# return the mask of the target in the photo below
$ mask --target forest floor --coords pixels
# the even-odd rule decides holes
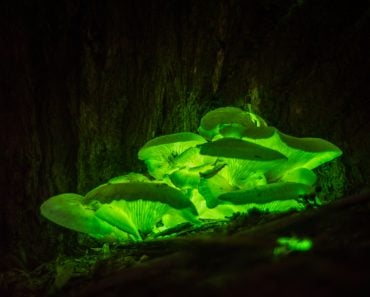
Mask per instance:
[[[370,292],[370,195],[366,194],[341,199],[319,208],[277,215],[252,212],[248,215],[235,215],[230,222],[207,222],[199,228],[184,224],[157,238],[138,243],[116,244],[103,244],[92,241],[89,245],[77,248],[74,255],[60,255],[51,262],[42,264],[32,271],[25,271],[14,269],[0,274],[0,296],[174,296],[234,296],[238,294],[256,294],[260,296],[335,296],[367,296]]]

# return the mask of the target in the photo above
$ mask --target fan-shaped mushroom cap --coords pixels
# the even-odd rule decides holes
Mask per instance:
[[[149,178],[142,174],[138,173],[130,172],[128,174],[111,178],[107,183],[102,184],[91,190],[86,194],[84,199],[82,201],[88,204],[93,200],[85,197],[95,197],[101,190],[101,188],[105,189],[107,185],[112,184],[117,184],[133,182],[150,182]],[[103,202],[105,201],[100,201]]]
[[[312,171],[306,168],[297,168],[284,174],[280,180],[280,181],[301,183],[307,185],[312,186],[316,183],[317,179],[317,178],[316,174]]]
[[[183,190],[197,188],[201,174],[210,170],[214,168],[217,158],[212,156],[208,156],[200,154],[200,149],[196,147],[191,147],[175,158],[174,163],[174,167],[180,168],[169,174],[169,178],[173,185]]]
[[[96,216],[100,219],[119,229],[132,235],[134,240],[143,240],[139,232],[140,227],[133,220],[130,213],[127,209],[116,205],[115,201],[111,202],[113,203],[107,204],[101,204],[99,208],[96,211]]]
[[[288,182],[280,182],[258,186],[254,188],[245,190],[234,191],[221,194],[218,199],[223,201],[227,201],[237,205],[242,204],[247,204],[251,203],[262,204],[278,200],[288,200],[297,199],[313,192],[313,188],[307,185],[298,183]]]
[[[221,174],[217,174],[209,178],[201,178],[198,189],[199,193],[203,196],[206,202],[207,207],[211,209],[222,203],[218,198],[221,194],[237,190],[238,188],[232,186],[227,179],[225,179]]]
[[[267,176],[270,181],[275,181],[282,177],[286,172],[294,170],[298,168],[306,168],[311,170],[341,155],[342,151],[335,145],[325,140],[318,138],[298,138],[284,134],[275,129],[275,133],[269,138],[253,139],[246,137],[244,139],[265,147],[275,150],[286,156],[288,160],[281,166],[273,168],[268,174]]]
[[[142,234],[147,234],[151,232],[155,226],[161,219],[161,218],[171,210],[171,207],[167,204],[145,200],[139,199],[141,200],[127,201],[125,200],[113,201],[109,204],[102,205],[96,212],[96,216],[106,221],[110,224],[132,235],[134,240],[142,240]]]
[[[50,198],[43,203],[40,208],[42,215],[51,221],[57,224],[72,230],[88,234],[96,238],[105,238],[109,237],[118,239],[119,240],[127,240],[129,235],[95,216],[95,212],[87,206],[82,205],[83,196],[72,193],[64,193]]]
[[[204,219],[223,219],[226,217],[230,217],[232,214],[237,212],[242,213],[246,213],[251,209],[256,208],[261,211],[275,212],[279,213],[291,210],[300,210],[304,208],[303,204],[296,200],[299,195],[291,195],[295,198],[284,200],[275,200],[267,201],[270,199],[261,199],[255,202],[254,198],[239,204],[232,200],[220,200],[219,197],[224,197],[230,193],[243,193],[243,190],[238,190],[235,188],[230,187],[229,183],[220,176],[215,176],[214,179],[202,179],[199,188],[199,192],[205,201],[204,202],[200,199],[191,199],[196,207],[199,214],[199,218]],[[247,192],[254,189],[249,187],[249,190],[244,190]],[[270,197],[271,199],[275,199],[277,197]]]
[[[131,172],[127,174],[111,178],[111,179],[107,182],[111,184],[114,183],[122,183],[135,181],[140,182],[148,182],[150,181],[149,178],[142,174],[138,173]]]
[[[270,203],[276,200],[291,200],[299,198],[301,194],[310,194],[313,190],[312,186],[316,180],[314,173],[307,169],[300,169],[287,174],[280,182],[276,183],[268,184],[262,172],[258,172],[248,171],[248,165],[243,166],[238,160],[229,160],[229,163],[216,175],[209,178],[201,178],[199,185],[199,193],[205,198],[208,208],[213,208],[221,204],[228,202],[235,204],[261,204]],[[297,207],[298,203],[284,203],[288,206]],[[276,206],[276,208],[283,207],[283,204]],[[239,197],[243,197],[245,202],[241,203],[242,198]],[[266,207],[275,207],[272,205],[266,205]],[[234,197],[231,199],[228,197]]]
[[[238,139],[227,138],[223,138],[210,143],[199,145],[201,152],[207,154],[214,155],[219,157],[219,162],[225,164],[224,168],[219,171],[218,175],[221,175],[230,186],[236,189],[243,189],[266,183],[265,174],[275,168],[280,168],[287,160],[285,156],[274,150],[249,142]],[[203,182],[202,186],[206,185],[212,187],[210,183]],[[203,193],[204,189],[199,191]]]
[[[239,139],[231,138],[223,138],[215,141],[202,144],[198,145],[201,154],[219,157],[228,158],[247,160],[262,161],[269,161],[273,160],[286,159],[284,155],[277,151],[257,144],[252,142]]]
[[[234,107],[222,107],[211,111],[202,117],[198,131],[202,136],[211,141],[215,136],[220,135],[220,131],[225,137],[234,137],[239,138],[242,136],[246,129],[263,126],[267,126],[264,120],[260,117],[250,112],[243,111],[242,109]]]
[[[229,217],[231,217],[234,213],[243,211],[243,207],[238,206],[236,205],[228,204],[218,205],[212,208],[207,207],[207,202],[203,196],[195,189],[192,196],[191,200],[196,207],[199,215],[198,216],[199,219],[212,220],[224,220]]]
[[[140,149],[138,155],[139,159],[144,161],[146,164],[150,175],[159,180],[163,179],[163,177],[169,174],[178,168],[174,162],[177,156],[181,155],[186,150],[199,144],[206,142],[206,141],[202,136],[188,132],[181,133],[178,133],[160,136],[149,141]]]
[[[175,211],[186,220],[194,223],[198,223],[196,209],[190,200],[179,190],[164,183],[154,182],[127,182],[123,183],[106,184],[101,186],[86,194],[84,201],[85,204],[90,204],[94,201],[101,203],[109,204],[110,206],[97,211],[97,215],[111,224],[131,234],[140,241],[139,232],[147,233],[154,228],[155,224],[168,212]],[[114,211],[120,207],[120,211]]]
[[[194,207],[187,197],[180,191],[173,187],[171,187],[164,183],[154,182],[128,182],[124,183],[105,184],[96,188],[85,195],[83,202],[87,204],[94,200],[104,203],[110,203],[115,200],[120,201],[118,200],[134,201],[140,199],[164,203],[176,209],[184,209],[188,208],[196,214]]]

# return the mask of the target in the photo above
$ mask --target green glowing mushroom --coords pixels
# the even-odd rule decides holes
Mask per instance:
[[[296,182],[311,186],[312,186],[316,183],[317,179],[317,177],[315,173],[311,170],[306,168],[296,168],[298,169],[291,170],[284,174],[279,181],[288,182]]]
[[[251,142],[238,139],[227,138],[223,138],[210,143],[199,145],[202,154],[207,154],[218,157],[220,163],[225,164],[225,168],[220,171],[220,173],[233,187],[242,188],[246,188],[265,182],[265,175],[269,172],[274,169],[280,168],[287,160],[286,156],[275,150],[255,144]]]
[[[142,240],[147,234],[156,232],[158,223],[163,223],[162,230],[188,220],[195,224],[200,223],[199,219],[224,219],[236,212],[245,212],[254,207],[261,210],[280,211],[303,208],[302,197],[313,195],[317,178],[313,169],[341,155],[341,150],[333,144],[320,138],[300,138],[287,135],[273,127],[269,127],[263,119],[253,113],[233,107],[223,107],[208,112],[202,119],[198,130],[200,135],[188,132],[170,134],[154,138],[146,143],[138,152],[138,156],[147,166],[149,175],[155,178],[154,182],[143,174],[134,173],[112,178],[108,182],[93,189],[84,196],[70,193],[53,196],[41,205],[41,215],[62,226],[100,239],[133,240]],[[300,245],[305,248],[306,243]]]
[[[244,204],[260,204],[271,203],[276,200],[282,201],[299,199],[303,196],[313,193],[313,186],[317,179],[312,169],[339,156],[342,150],[325,140],[317,138],[297,138],[282,133],[272,127],[260,126],[262,127],[253,127],[253,133],[248,134],[244,133],[240,139],[222,138],[212,142],[198,145],[201,154],[217,156],[219,162],[224,162],[225,166],[216,176],[201,179],[199,186],[199,191],[207,201],[207,206],[211,208],[223,203]],[[265,130],[261,133],[257,132],[260,128]]]
[[[121,183],[134,181],[141,182],[148,182],[150,181],[149,178],[142,174],[138,173],[131,172],[127,174],[119,176],[109,179],[108,183],[112,184],[113,183]]]
[[[268,138],[254,139],[247,137],[243,137],[243,139],[253,142],[257,144],[277,151],[287,157],[287,161],[281,166],[272,168],[267,175],[268,181],[276,181],[283,177],[287,172],[295,170],[299,168],[305,168],[311,170],[319,166],[336,158],[342,154],[342,151],[335,145],[325,140],[318,138],[300,138],[287,135],[282,133],[276,129],[272,136]]]
[[[198,189],[199,193],[203,196],[206,202],[207,207],[211,209],[222,203],[218,198],[221,194],[234,191],[238,189],[234,186],[232,186],[230,182],[224,177],[220,174],[217,174],[209,178],[201,178]]]
[[[138,155],[139,159],[145,162],[147,166],[149,174],[158,180],[161,180],[179,168],[175,161],[177,157],[190,148],[207,141],[202,136],[189,132],[181,132],[183,133],[178,133],[160,136],[149,141],[139,150]]]
[[[286,157],[281,153],[275,150],[256,144],[252,142],[239,139],[231,138],[223,138],[215,141],[202,144],[197,146],[200,148],[200,154],[213,156],[227,158],[240,159],[247,160],[268,161],[280,159],[286,159]]]
[[[279,237],[277,240],[278,246],[274,248],[273,252],[274,256],[280,256],[289,254],[291,252],[306,252],[312,249],[313,245],[313,243],[311,239],[305,238],[298,238],[294,236],[292,237]]]
[[[250,112],[244,111],[242,109],[234,107],[222,107],[211,111],[202,117],[198,131],[202,136],[209,140],[212,140],[216,138],[223,137],[241,138],[245,134],[247,130],[254,130],[255,127],[266,127],[267,125],[265,121],[262,118],[255,114]]]
[[[230,202],[237,205],[242,204],[250,204],[248,203],[262,204],[278,200],[280,201],[284,200],[288,200],[297,199],[306,195],[311,194],[314,192],[313,188],[307,185],[299,183],[289,182],[278,182],[269,184],[257,186],[253,188],[249,189],[226,192],[216,197],[220,200]]]
[[[82,203],[84,197],[80,195],[72,193],[64,193],[50,198],[41,205],[40,209],[43,216],[53,222],[66,228],[79,232],[86,233],[93,237],[100,239],[109,239],[126,240],[129,238],[127,233],[119,229],[100,219],[96,216],[94,211],[90,206],[84,205]]]
[[[183,190],[191,190],[197,188],[201,175],[215,168],[217,159],[216,157],[203,155],[200,153],[200,149],[197,147],[191,147],[175,158],[174,163],[174,167],[179,168],[168,175],[173,185]]]
[[[122,230],[131,234],[135,240],[141,240],[143,235],[150,233],[165,214],[171,213],[175,213],[187,221],[194,223],[200,223],[196,218],[197,214],[196,209],[189,199],[178,189],[171,187],[164,183],[156,182],[145,182],[130,181],[122,183],[105,184],[94,189],[85,195],[83,202],[87,205],[99,203],[96,212],[96,216],[114,226]]]
[[[192,194],[191,200],[196,207],[198,212],[198,218],[204,220],[224,220],[231,217],[235,212],[241,212],[245,211],[245,207],[242,207],[238,205],[228,204],[221,204],[215,205],[211,209],[207,204],[207,200],[202,196],[196,188]],[[208,203],[209,205],[209,200]]]

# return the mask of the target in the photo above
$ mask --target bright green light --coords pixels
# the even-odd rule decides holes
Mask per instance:
[[[309,251],[313,246],[313,242],[309,239],[305,238],[301,239],[296,237],[281,237],[277,239],[277,243],[280,245],[274,249],[274,255],[277,256],[281,255],[286,254],[293,251],[304,252]]]
[[[67,193],[51,197],[40,206],[42,215],[61,226],[105,240],[143,240],[150,232],[158,232],[185,222],[200,224],[203,219],[225,220],[237,212],[244,213],[253,208],[257,208],[262,211],[279,212],[287,211],[291,209],[300,210],[305,207],[305,197],[313,195],[317,177],[312,170],[322,164],[340,156],[341,150],[326,140],[315,138],[298,138],[284,134],[273,127],[269,127],[263,118],[249,111],[244,111],[235,107],[223,107],[209,112],[200,120],[199,134],[184,132],[160,136],[147,142],[138,152],[138,158],[146,163],[150,177],[136,172],[113,178],[107,182],[93,189],[84,196],[71,193]],[[278,243],[286,250],[307,250],[311,248],[312,242],[295,238],[279,238]]]

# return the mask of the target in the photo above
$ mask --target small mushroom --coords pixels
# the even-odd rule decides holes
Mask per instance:
[[[72,193],[65,193],[54,196],[45,201],[40,207],[41,213],[44,217],[57,224],[69,229],[79,232],[86,233],[93,237],[100,239],[109,238],[114,238],[120,240],[128,240],[128,234],[100,219],[96,216],[94,210],[87,206],[82,204],[83,196]]]
[[[214,168],[216,163],[217,158],[212,156],[208,156],[200,154],[200,149],[196,147],[191,147],[185,151],[174,160],[174,167],[179,168],[171,173],[169,177],[173,185],[183,190],[193,189],[197,188],[200,178],[203,173],[208,171]]]
[[[221,175],[217,174],[209,178],[201,178],[198,189],[199,193],[203,196],[206,202],[207,207],[211,209],[214,208],[221,203],[218,198],[221,194],[237,190],[238,188],[233,187],[228,180]]]
[[[202,143],[207,142],[202,136],[188,132],[184,132],[182,133],[178,133],[160,136],[149,141],[139,150],[138,155],[139,159],[144,161],[147,166],[149,174],[158,180],[162,180],[169,174],[178,169],[179,169],[175,162],[176,158],[188,149]]]
[[[278,181],[290,182],[294,182],[301,183],[307,185],[312,186],[316,183],[317,179],[316,175],[313,171],[306,168],[297,168],[284,174],[280,180]]]
[[[216,137],[224,136],[225,137],[233,137],[240,138],[244,134],[246,130],[256,127],[260,127],[267,126],[266,122],[260,117],[251,112],[246,112],[239,108],[233,107],[222,107],[211,111],[202,117],[198,131],[202,136],[209,140],[212,140]]]

